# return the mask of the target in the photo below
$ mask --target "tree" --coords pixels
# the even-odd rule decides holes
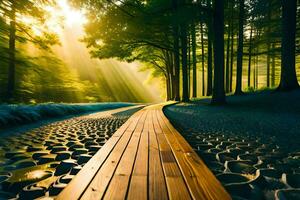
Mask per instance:
[[[192,24],[191,34],[192,36],[192,47],[193,63],[193,92],[192,97],[195,98],[197,97],[197,63],[196,46],[196,35],[195,24]]]
[[[237,61],[237,69],[236,82],[236,86],[235,95],[238,95],[243,94],[242,89],[242,81],[243,63],[243,47],[244,29],[244,1],[246,0],[239,0],[239,31],[238,42]]]
[[[212,100],[212,104],[223,104],[227,101],[225,100],[224,79],[224,2],[222,1],[215,1],[214,4],[213,16],[214,40],[214,83]]]
[[[295,89],[299,88],[299,85],[297,79],[295,67],[295,48],[296,26],[296,16],[297,0],[290,0],[288,1],[282,1],[282,31],[281,54],[281,60],[282,58],[281,71],[280,84],[278,89],[282,91],[286,91]]]
[[[188,71],[187,54],[187,31],[186,24],[182,23],[180,27],[181,27],[181,45],[182,53],[181,51],[182,59],[182,101],[184,102],[188,102],[189,100],[189,93],[188,76]]]
[[[27,0],[21,1],[11,0],[7,0],[2,2],[0,8],[4,15],[4,18],[9,21],[7,34],[9,39],[8,52],[8,62],[7,95],[6,93],[7,99],[13,98],[15,90],[15,84],[16,58],[16,41],[25,42],[32,42],[42,48],[47,49],[51,45],[58,43],[58,40],[56,36],[46,31],[41,31],[42,36],[38,36],[33,33],[31,26],[25,24],[19,19],[15,16],[18,14],[22,16],[29,16],[33,21],[36,20],[35,25],[39,24],[39,25],[43,24],[45,13],[41,5],[52,4],[55,2],[51,0],[37,1],[39,0],[33,1]]]

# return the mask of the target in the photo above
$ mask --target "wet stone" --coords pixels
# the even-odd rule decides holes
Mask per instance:
[[[71,159],[67,159],[69,160],[63,160],[57,167],[55,173],[56,176],[62,175],[68,173],[72,168],[73,167],[77,165],[75,161]]]
[[[256,168],[251,165],[252,164],[246,161],[241,161],[233,160],[231,161],[226,161],[225,166],[225,168],[231,172],[236,173],[250,174],[254,174],[256,172]]]
[[[62,146],[55,146],[51,149],[51,153],[55,153],[63,151],[66,151],[68,149],[66,147]]]
[[[80,165],[88,162],[92,157],[92,156],[87,154],[83,154],[79,156],[78,160],[78,164],[80,164]]]
[[[69,151],[60,151],[62,152],[58,152],[56,157],[55,160],[58,161],[66,160],[70,158],[71,156],[71,152]]]
[[[282,177],[283,182],[288,185],[294,188],[300,188],[300,174],[283,174]]]
[[[68,184],[62,183],[55,183],[50,187],[49,191],[49,195],[51,196],[55,196],[59,194],[67,185]]]
[[[107,116],[103,118],[92,118],[78,117],[63,121],[56,122],[36,129],[31,131],[16,135],[9,136],[6,138],[0,138],[0,199],[9,199],[18,197],[20,199],[33,199],[47,196],[54,197],[61,191],[82,168],[87,161],[102,147],[113,132],[121,126],[131,115],[124,118]],[[77,160],[69,159],[71,156]]]
[[[35,152],[32,154],[32,158],[35,160],[37,160],[42,156],[49,154],[49,152],[47,151],[37,151],[39,152]]]
[[[38,164],[40,165],[41,164],[49,163],[55,161],[56,155],[57,154],[49,154],[41,156],[38,160]]]

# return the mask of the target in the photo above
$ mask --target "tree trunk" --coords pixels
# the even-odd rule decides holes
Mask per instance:
[[[271,34],[271,30],[270,26],[271,25],[267,25],[267,66],[266,71],[267,69],[266,74],[266,85],[269,89],[270,85],[270,58],[271,60],[270,54],[271,44],[271,40],[270,36]],[[268,6],[267,19],[269,24],[271,23],[271,1],[268,1]]]
[[[253,32],[253,28],[251,25],[250,31],[249,46],[249,50],[248,54],[249,52],[248,63],[248,88],[252,87],[251,86],[251,63],[252,59],[251,61],[252,57],[252,42]]]
[[[10,100],[14,97],[15,89],[15,60],[16,42],[16,24],[15,20],[16,16],[15,5],[14,1],[12,1],[12,7],[10,19],[10,23],[9,42],[9,63],[8,74],[7,93],[7,99]]]
[[[188,42],[188,62],[187,60],[188,66],[188,95],[190,99],[191,82],[191,64],[192,66],[191,57],[191,37],[189,29],[187,32]]]
[[[180,101],[180,57],[179,40],[180,40],[179,33],[179,26],[177,21],[177,17],[175,15],[175,21],[173,25],[173,37],[174,41],[173,42],[174,54],[173,59],[174,57],[174,91],[173,89],[174,95],[174,100],[176,101]],[[176,14],[178,5],[178,0],[172,0],[172,4],[173,10]]]
[[[236,86],[235,95],[239,95],[243,93],[242,90],[242,80],[243,62],[243,46],[244,28],[244,1],[246,0],[239,0],[239,31],[238,42],[237,61],[237,69],[236,82]]]
[[[201,54],[202,70],[202,96],[205,96],[205,56],[204,58],[205,54],[204,56],[205,52],[204,47],[204,37],[203,28],[203,24],[201,21],[200,26],[201,42],[201,52],[202,50]]]
[[[213,54],[212,53],[212,42],[213,38],[212,23],[212,17],[210,16],[208,16],[207,21],[208,32],[207,36],[208,40],[208,48],[207,71],[207,87],[206,94],[207,96],[211,96],[212,95],[213,81],[213,75],[212,58]],[[208,7],[210,8],[211,6],[210,0],[207,0]]]
[[[270,59],[271,61],[270,52],[270,48],[271,50],[270,46],[271,46],[269,39],[267,39],[268,43],[267,41],[267,65],[266,80],[266,85],[269,89],[270,85],[270,62],[271,64]]]
[[[186,24],[182,24],[181,27],[181,40],[182,58],[182,94],[182,100],[183,102],[187,102],[189,101],[188,88],[188,71],[187,54],[187,35]]]
[[[224,82],[224,1],[215,1],[213,15],[214,15],[213,19],[214,37],[214,83],[212,100],[212,104],[224,104],[226,101],[225,97]]]
[[[168,74],[165,75],[166,85],[167,92],[166,99],[167,101],[171,100],[171,92],[170,83],[170,79]]]
[[[192,97],[195,98],[197,97],[197,65],[196,48],[196,36],[195,23],[194,25],[193,23],[191,32],[192,34],[192,47],[193,63],[193,90]]]
[[[275,55],[274,48],[275,50],[275,44],[273,44],[272,47],[273,50],[272,53],[273,51],[272,56],[272,61],[271,76],[271,87],[275,87],[275,68],[276,64]]]
[[[254,61],[253,76],[253,86],[255,90],[257,88],[256,81],[256,67],[257,65],[256,56],[254,56]]]
[[[230,78],[229,87],[229,91],[232,92],[232,91],[233,85],[232,87],[233,81],[233,71],[234,55],[234,32],[233,25],[234,25],[232,21],[231,34],[231,48],[230,53],[231,51],[230,66]]]
[[[229,57],[230,51],[230,24],[228,27],[227,33],[227,37],[226,52],[226,63],[225,78],[225,83],[226,93],[229,93],[230,89],[229,90],[230,85],[229,81],[230,77],[230,70],[229,61],[230,55]]]
[[[176,101],[180,101],[180,77],[179,79],[180,73],[180,60],[179,37],[179,32],[178,27],[177,25],[174,29],[174,100]]]
[[[295,46],[296,24],[296,10],[297,4],[296,0],[289,0],[287,1],[282,1],[282,31],[281,52],[282,62],[281,67],[281,71],[280,84],[278,89],[284,91],[292,90],[300,87],[299,86],[297,79],[295,67]]]

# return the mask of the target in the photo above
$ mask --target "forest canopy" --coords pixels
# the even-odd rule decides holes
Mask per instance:
[[[278,90],[288,90],[299,87],[296,75],[300,72],[298,63],[296,59],[299,54],[299,39],[296,35],[296,31],[299,31],[299,11],[296,0],[289,1],[271,0],[231,0],[221,1],[199,0],[194,1],[172,0],[160,0],[138,1],[134,0],[114,1],[83,1],[73,0],[74,5],[88,10],[89,19],[86,28],[86,36],[84,40],[91,51],[92,56],[100,59],[109,58],[116,58],[130,62],[138,60],[145,63],[154,74],[162,77],[165,82],[166,91],[168,100],[172,99],[187,101],[192,97],[207,96],[213,95],[213,99],[219,102],[225,102],[225,93],[243,94],[243,91],[252,91],[267,88],[278,88]]]
[[[84,37],[81,41],[88,49],[91,57],[101,60],[114,59],[127,63],[138,62],[141,70],[151,71],[153,76],[162,81],[167,100],[185,101],[203,96],[212,96],[212,103],[224,103],[226,94],[242,95],[246,91],[253,91],[269,88],[275,88],[282,91],[298,88],[299,84],[297,78],[300,74],[299,57],[299,6],[296,0],[287,1],[273,0],[227,0],[223,1],[201,0],[71,0],[56,1],[52,0],[31,0],[25,1],[5,0],[0,2],[1,52],[0,69],[1,101],[72,101],[76,95],[78,101],[103,101],[126,100],[133,101],[143,98],[141,93],[142,87],[131,90],[132,85],[139,85],[127,79],[118,83],[128,82],[126,89],[120,88],[113,90],[107,80],[107,75],[95,70],[91,70],[103,78],[92,78],[81,69],[84,75],[67,66],[61,51],[56,51],[60,45],[72,35],[77,35],[74,27],[65,28],[68,23],[77,23],[81,21],[80,26],[84,26]],[[58,7],[63,10],[67,9],[67,5],[81,13],[81,17],[75,13],[69,16],[65,15],[57,15],[55,19],[49,20]],[[115,74],[123,75],[126,70],[126,64],[122,69],[115,69],[111,66],[106,67],[115,72],[109,79],[120,80]],[[71,49],[74,56],[72,63],[77,63],[75,47]],[[63,36],[57,29],[67,29],[68,35]],[[115,98],[111,96],[121,93],[125,98]],[[85,69],[92,69],[93,62],[89,62]],[[146,98],[151,99],[150,94]],[[67,44],[72,46],[71,41]]]
[[[127,65],[116,61],[99,61],[91,59],[83,42],[79,42],[83,35],[83,26],[86,22],[86,18],[82,10],[71,7],[70,2],[66,0],[56,0],[42,1],[38,0],[18,1],[0,1],[0,26],[1,30],[0,35],[0,100],[3,102],[21,102],[25,103],[44,102],[83,102],[116,101],[147,102],[158,101],[159,98],[153,96],[152,91],[147,94],[141,95],[142,91],[150,89],[143,85],[143,81],[135,77],[136,70],[131,70],[125,69]],[[113,73],[118,70],[120,73]]]

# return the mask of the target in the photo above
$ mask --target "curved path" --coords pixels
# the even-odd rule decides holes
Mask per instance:
[[[57,199],[147,199],[219,199],[226,200],[231,198],[216,178],[181,135],[176,130],[164,115],[162,111],[164,104],[149,106],[136,113],[124,124],[113,135],[107,142],[82,169],[78,174],[59,195]]]

